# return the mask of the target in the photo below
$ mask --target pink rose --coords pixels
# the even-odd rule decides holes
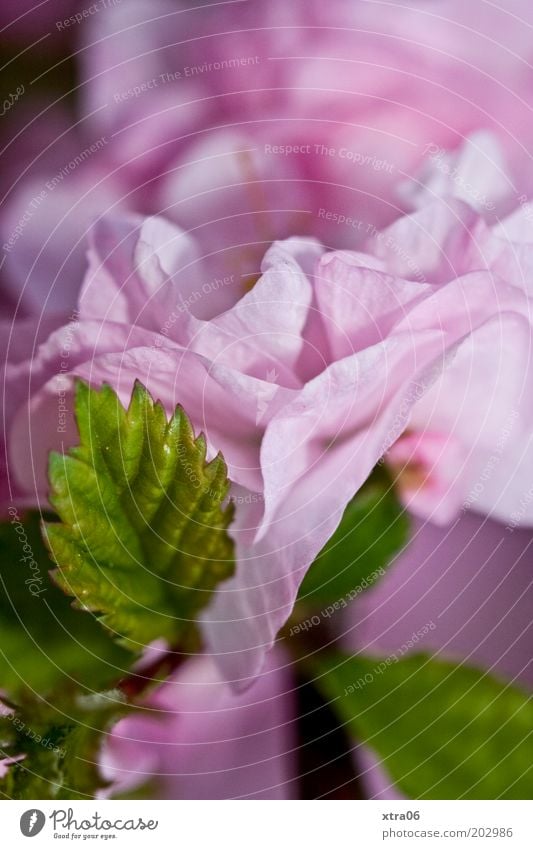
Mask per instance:
[[[473,448],[483,454],[509,414],[516,410],[519,422],[512,450],[525,451],[533,407],[524,391],[529,366],[530,300],[521,287],[488,271],[463,267],[472,233],[484,223],[459,201],[448,227],[438,231],[457,251],[446,258],[462,268],[459,277],[438,266],[438,283],[404,279],[391,271],[398,258],[388,233],[379,243],[383,257],[353,252],[327,252],[313,240],[293,239],[272,245],[263,261],[261,278],[247,293],[237,281],[205,276],[190,236],[159,218],[103,220],[94,230],[88,271],[73,321],[51,335],[36,351],[34,357],[7,367],[10,408],[7,437],[11,476],[30,499],[46,493],[46,460],[49,449],[71,444],[76,434],[64,411],[72,410],[70,394],[74,374],[98,385],[107,380],[127,402],[136,377],[171,411],[179,401],[206,436],[210,452],[222,451],[228,464],[237,516],[230,531],[235,539],[238,564],[235,578],[221,587],[205,616],[205,631],[225,677],[240,688],[261,671],[265,655],[290,613],[304,573],[337,526],[347,504],[386,451],[417,421],[459,444],[464,460],[455,482],[463,494],[472,471],[468,463]],[[512,480],[501,508],[509,508],[521,492],[522,479]],[[393,225],[401,232],[417,228],[416,216]],[[421,252],[430,272],[433,254]],[[451,233],[469,220],[468,230]]]

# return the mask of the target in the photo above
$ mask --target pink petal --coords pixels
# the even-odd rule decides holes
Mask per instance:
[[[237,695],[225,686],[216,667],[210,659],[202,657],[187,662],[173,679],[158,689],[143,712],[121,721],[114,728],[102,756],[103,774],[116,783],[114,792],[147,779],[155,780],[158,798],[191,799],[285,799],[294,796],[293,783],[295,776],[294,752],[297,744],[294,727],[293,685],[287,658],[283,652],[277,651],[271,654],[266,671],[245,694]]]

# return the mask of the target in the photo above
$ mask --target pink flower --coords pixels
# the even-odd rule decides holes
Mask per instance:
[[[529,496],[533,451],[530,435],[529,411],[533,408],[533,395],[530,387],[531,339],[528,324],[518,327],[503,306],[498,343],[478,330],[476,344],[465,343],[454,355],[453,361],[418,402],[409,421],[408,432],[392,447],[388,457],[398,477],[407,504],[415,513],[439,523],[449,523],[460,511],[475,510],[506,522],[533,523],[533,504]],[[512,180],[503,169],[501,153],[493,139],[486,135],[471,139],[453,158],[431,160],[423,190],[413,193],[417,212],[398,220],[385,231],[372,233],[366,248],[378,255],[389,273],[408,276],[425,284],[442,286],[455,276],[469,276],[473,286],[478,273],[491,280],[494,293],[500,292],[504,280],[526,294],[531,295],[530,272],[533,260],[531,233],[532,210],[524,195],[516,208]],[[478,202],[483,190],[486,199],[499,197],[500,206],[513,207],[509,215],[501,219],[484,203],[477,214],[470,204]]]
[[[53,187],[7,256],[3,272],[12,294],[22,293],[26,309],[74,305],[73,279],[79,280],[85,234],[94,217],[123,207],[144,213],[164,215],[195,234],[213,274],[258,274],[260,260],[271,241],[296,234],[316,236],[333,248],[361,246],[370,228],[394,221],[409,201],[397,194],[397,184],[417,173],[429,150],[454,150],[473,129],[492,128],[513,164],[521,194],[531,191],[523,177],[531,148],[532,53],[528,30],[533,20],[530,2],[514,0],[504,10],[480,0],[398,3],[333,0],[272,0],[197,6],[168,0],[128,0],[89,16],[78,29],[82,47],[77,56],[81,80],[76,122],[46,107],[39,124],[21,117],[13,146],[17,161],[38,161],[18,182],[8,162],[8,198],[0,218],[1,241],[5,244],[35,196],[78,156],[82,160]],[[102,150],[86,153],[90,145],[104,138]]]
[[[190,237],[160,218],[102,220],[94,230],[88,271],[73,321],[54,333],[36,350],[34,358],[7,366],[8,391],[12,409],[7,436],[12,477],[31,499],[45,494],[47,451],[73,443],[76,433],[64,410],[72,410],[70,394],[74,374],[98,385],[107,380],[127,403],[135,379],[140,379],[170,412],[179,401],[205,436],[211,453],[221,449],[227,461],[237,510],[232,530],[238,562],[235,578],[221,587],[205,616],[204,628],[225,677],[240,688],[260,672],[265,656],[290,613],[304,573],[337,526],[347,504],[380,459],[404,432],[418,424],[461,444],[464,456],[484,457],[506,417],[516,410],[519,425],[513,438],[513,451],[523,452],[528,443],[533,407],[529,398],[530,300],[521,287],[486,270],[462,269],[460,276],[448,275],[437,261],[439,284],[398,277],[389,267],[399,260],[390,241],[391,233],[416,230],[417,217],[399,221],[379,244],[382,258],[355,252],[327,252],[313,240],[293,239],[272,245],[263,260],[261,277],[248,293],[239,281],[205,276]],[[449,231],[469,223],[469,230],[445,238],[457,249],[446,261],[463,266],[471,232],[484,224],[458,201],[459,221],[450,211]],[[523,479],[512,480],[501,508],[509,509],[520,495]],[[419,250],[429,273],[434,254]],[[458,489],[464,497],[466,480],[458,478]]]
[[[532,17],[529,3],[519,0],[503,12],[476,0],[467,4],[452,0],[431,4],[387,4],[386,11],[380,2],[306,0],[232,3],[194,9],[165,0],[158,0],[148,11],[142,2],[133,2],[93,21],[92,43],[84,54],[86,111],[99,110],[95,117],[105,132],[117,132],[128,158],[151,180],[156,174],[154,210],[170,216],[184,228],[196,227],[209,246],[225,253],[233,246],[246,244],[253,258],[262,255],[266,242],[295,233],[317,235],[328,245],[351,248],[367,224],[384,225],[401,211],[395,189],[401,178],[417,169],[428,146],[454,149],[473,128],[493,128],[517,162],[528,161],[521,144],[528,135],[523,118],[531,109],[531,42],[523,35]]]
[[[101,770],[106,779],[113,781],[112,795],[148,781],[158,798],[190,799],[289,799],[295,796],[297,737],[295,727],[293,680],[287,656],[280,649],[271,654],[263,675],[245,694],[234,694],[225,685],[211,659],[202,657],[189,661],[172,678],[153,693],[142,710],[119,722],[108,739],[102,753]]]

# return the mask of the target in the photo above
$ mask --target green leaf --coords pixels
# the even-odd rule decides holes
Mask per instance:
[[[435,660],[423,654],[409,656],[397,661],[392,655],[384,660],[335,654],[317,662],[314,668],[319,676],[315,682],[357,739],[365,742],[377,752],[389,774],[406,795],[415,799],[530,799],[533,791],[533,772],[531,738],[533,731],[533,700],[518,689],[495,679],[488,674],[466,666]]]
[[[218,583],[233,573],[233,546],[227,530],[232,517],[232,506],[222,507],[229,488],[226,465],[221,455],[206,463],[206,446],[204,436],[195,437],[186,413],[179,406],[169,422],[162,405],[153,402],[146,389],[136,382],[128,409],[124,409],[113,390],[105,384],[99,392],[78,381],[76,395],[76,414],[81,444],[66,455],[52,454],[50,460],[51,501],[62,522],[45,526],[49,546],[57,566],[56,580],[65,591],[76,598],[76,604],[101,616],[101,621],[125,646],[138,650],[160,636],[182,646],[192,635],[199,610],[205,606]]]
[[[131,664],[131,654],[115,644],[101,628],[93,615],[76,611],[71,607],[71,601],[51,580],[48,572],[53,566],[40,534],[40,516],[36,513],[27,514],[21,521],[15,508],[10,508],[10,521],[0,524],[0,689],[15,701],[23,694],[39,693],[44,696],[53,692],[61,692],[62,696],[79,689],[90,692],[108,687],[123,676]]]
[[[385,568],[408,540],[409,522],[406,513],[399,502],[388,477],[381,473],[375,473],[368,482],[356,495],[348,505],[338,528],[318,556],[307,573],[300,588],[299,599],[307,604],[318,605],[330,604],[345,598],[351,598],[370,586],[384,574]]]
[[[3,717],[1,722],[10,726],[15,737],[0,750],[3,757],[16,758],[0,781],[0,796],[11,799],[79,799],[94,798],[98,790],[108,786],[98,770],[99,752],[104,734],[110,723],[125,711],[125,707],[112,699],[101,697],[100,702],[89,709],[76,708],[64,714],[36,700],[29,702],[8,717]]]

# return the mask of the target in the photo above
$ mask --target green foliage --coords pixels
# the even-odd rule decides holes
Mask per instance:
[[[76,598],[76,605],[99,615],[104,625],[127,647],[137,650],[162,636],[175,645],[190,640],[195,620],[219,582],[231,576],[233,569],[233,545],[226,530],[232,518],[232,506],[222,507],[228,490],[227,469],[221,454],[206,463],[206,444],[202,435],[196,438],[185,412],[179,406],[169,422],[161,404],[155,403],[141,384],[137,383],[126,411],[109,385],[97,391],[78,381],[76,396],[76,414],[81,444],[66,455],[52,454],[50,460],[51,503],[62,521],[45,525],[49,548],[58,567],[55,577],[62,590]]]
[[[139,677],[129,669],[139,650],[157,637],[164,637],[175,647],[192,648],[195,637],[194,622],[219,581],[229,577],[233,569],[233,547],[227,532],[233,508],[222,506],[229,486],[222,456],[207,463],[204,437],[196,438],[186,414],[179,407],[169,422],[161,405],[154,403],[144,388],[137,383],[127,411],[107,385],[97,392],[80,382],[77,387],[76,412],[81,444],[65,456],[55,454],[50,457],[51,502],[61,521],[49,521],[42,527],[52,561],[39,531],[40,516],[28,513],[21,521],[15,508],[9,508],[10,521],[0,526],[0,687],[4,706],[0,720],[0,755],[13,760],[0,784],[0,796],[17,799],[91,799],[103,784],[98,772],[98,755],[105,730],[127,710],[126,693],[132,700],[139,691]],[[167,657],[154,675],[162,674],[170,661]],[[120,682],[121,691],[101,693]],[[47,571],[55,564],[54,582]]]
[[[0,797],[11,799],[78,799],[93,798],[98,790],[107,786],[98,771],[98,757],[103,732],[125,707],[109,699],[102,698],[100,704],[84,710],[77,705],[71,707],[70,713],[58,711],[37,700],[33,700],[2,718],[2,730],[6,728],[1,752],[2,756],[15,759],[0,782]],[[9,735],[8,743],[4,739]]]
[[[109,637],[92,614],[73,609],[71,601],[50,578],[48,571],[53,565],[40,534],[40,516],[36,513],[29,513],[21,519],[16,511],[11,507],[10,521],[0,524],[0,685],[3,705],[0,716],[0,758],[14,758],[13,762],[0,782],[0,797],[14,799],[64,799],[91,798],[103,783],[97,768],[102,731],[125,710],[120,695],[94,696],[95,691],[107,688],[128,674],[133,656]],[[82,707],[87,699],[91,707]]]
[[[347,724],[354,737],[366,743],[376,751],[388,772],[405,794],[414,799],[530,799],[533,791],[531,740],[533,732],[533,701],[518,689],[473,668],[433,659],[423,654],[406,657],[397,661],[390,657],[384,660],[335,654],[322,659],[315,664],[316,682],[342,721]]]
[[[105,689],[121,677],[132,661],[129,652],[112,642],[99,625],[95,617],[88,613],[81,614],[73,609],[70,601],[50,579],[48,570],[54,568],[41,537],[38,513],[26,514],[23,523],[12,510],[11,520],[0,525],[0,688],[16,701],[21,694],[36,693],[43,695],[60,691],[63,695],[80,690],[91,692],[98,689]]]
[[[309,605],[320,605],[329,604],[365,589],[378,579],[394,556],[408,541],[409,521],[387,476],[381,472],[374,474],[365,486],[361,489],[347,506],[340,524],[335,532],[318,556],[307,573],[300,588],[299,599]]]

